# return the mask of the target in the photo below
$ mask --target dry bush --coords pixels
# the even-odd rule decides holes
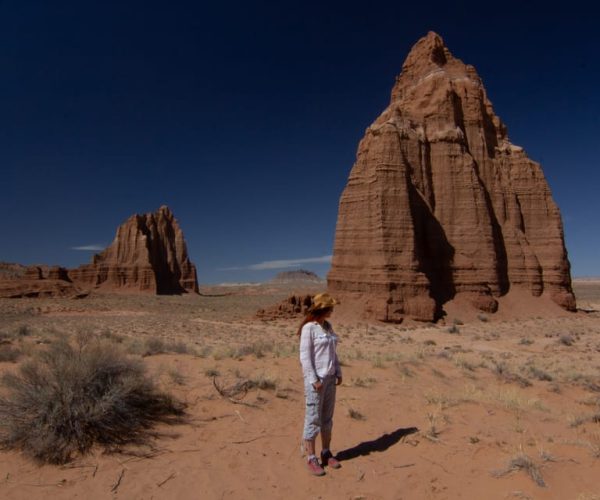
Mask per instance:
[[[150,337],[144,341],[134,340],[127,345],[127,352],[143,356],[152,356],[160,354],[166,354],[170,353],[195,355],[196,353],[195,349],[184,342],[178,341],[165,341],[164,339],[157,337]]]
[[[505,362],[498,362],[492,359],[492,370],[496,375],[500,379],[508,383],[517,383],[521,387],[528,387],[532,385],[530,381],[523,377],[510,371],[509,368]]]
[[[549,381],[547,382],[553,381],[553,377],[546,371],[531,364],[526,364],[522,369],[525,373],[531,377],[541,381]]]
[[[11,346],[6,344],[0,344],[0,362],[15,362],[20,357],[22,353],[20,349]]]
[[[352,385],[356,387],[367,388],[371,387],[376,381],[376,379],[372,377],[360,378],[362,377],[358,377],[356,378],[352,378],[351,383],[352,381]]]
[[[352,408],[349,408],[348,411],[348,416],[353,419],[363,421],[361,420],[366,420],[366,418],[363,414],[356,410]]]
[[[574,340],[572,336],[568,334],[564,334],[559,337],[559,343],[566,346],[572,346],[574,342]]]
[[[248,378],[247,384],[248,382],[248,389],[257,388],[261,390],[273,390],[277,389],[278,384],[276,379],[266,375],[262,374],[249,379]]]
[[[521,470],[525,471],[536,484],[541,487],[545,487],[546,485],[539,468],[529,456],[522,452],[520,452],[510,460],[506,468],[500,471],[496,471],[492,473],[495,477],[501,477],[515,471]]]
[[[19,449],[29,456],[41,462],[66,463],[77,454],[85,454],[97,443],[111,450],[127,444],[142,444],[159,434],[151,430],[156,422],[175,423],[183,421],[184,405],[157,389],[146,373],[142,361],[129,358],[113,344],[96,341],[74,347],[64,340],[51,345],[48,350],[38,353],[36,357],[22,366],[16,374],[5,374],[2,379],[7,396],[0,398],[0,443],[4,448]]]

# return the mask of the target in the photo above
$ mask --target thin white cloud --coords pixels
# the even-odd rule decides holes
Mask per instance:
[[[88,245],[71,247],[71,250],[86,251],[99,251],[104,250],[105,246],[97,244],[91,244],[93,245]]]
[[[267,261],[252,265],[223,268],[217,269],[221,271],[246,270],[268,270],[298,267],[304,264],[317,263],[327,263],[331,262],[332,256],[327,254],[326,256],[298,259],[277,260]]]

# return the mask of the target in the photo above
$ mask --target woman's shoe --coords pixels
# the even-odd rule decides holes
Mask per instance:
[[[334,457],[330,451],[326,451],[328,452],[321,452],[321,461],[324,466],[328,466],[334,469],[338,469],[341,467],[341,463]]]
[[[316,476],[321,476],[325,475],[325,473],[324,469],[320,466],[316,457],[312,457],[314,458],[308,460],[307,463],[307,467],[310,473]]]

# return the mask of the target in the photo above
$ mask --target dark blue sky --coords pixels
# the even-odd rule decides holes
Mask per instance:
[[[266,280],[281,269],[247,269],[264,262],[318,258],[331,254],[339,199],[365,129],[387,105],[392,85],[411,46],[431,29],[439,33],[455,56],[478,68],[496,112],[508,126],[510,138],[541,164],[564,218],[567,245],[574,275],[600,275],[600,203],[597,192],[600,187],[600,95],[599,44],[595,16],[574,1],[552,8],[548,2],[489,3],[427,2],[328,2],[68,1],[0,0],[0,147],[2,235],[0,242],[0,260],[73,266],[90,261],[91,253],[73,247],[110,244],[117,226],[132,214],[153,211],[163,204],[170,206],[181,224],[201,283]],[[325,274],[328,264],[308,261],[301,266]]]

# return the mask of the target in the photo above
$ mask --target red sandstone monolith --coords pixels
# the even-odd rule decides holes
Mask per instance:
[[[510,143],[505,126],[495,113],[475,68],[453,57],[440,36],[431,31],[412,48],[393,87],[390,104],[367,130],[358,147],[357,158],[340,201],[331,271],[328,276],[328,290],[346,304],[363,309],[365,317],[386,321],[401,321],[405,318],[432,321],[443,315],[443,305],[460,294],[469,298],[475,307],[488,312],[497,311],[497,299],[516,287],[525,288],[534,296],[546,295],[566,310],[575,310],[575,299],[571,288],[570,267],[565,247],[561,217],[539,164],[529,159],[523,149]]]
[[[196,269],[189,259],[183,234],[169,207],[161,206],[158,212],[132,216],[118,228],[113,243],[101,253],[94,255],[92,263],[68,271],[68,276],[73,282],[84,287],[134,291],[142,291],[160,294],[177,294],[187,292],[198,292]]]

